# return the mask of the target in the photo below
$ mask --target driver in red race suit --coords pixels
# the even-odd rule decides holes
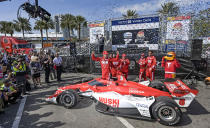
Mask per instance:
[[[111,73],[112,77],[117,77],[117,68],[119,64],[119,54],[118,52],[117,57],[115,54],[111,54],[110,56],[111,64]]]
[[[119,66],[118,64],[119,73],[123,73],[121,74],[125,76],[125,79],[127,79],[129,68],[130,63],[129,59],[126,59],[126,54],[122,54],[122,59],[119,60]]]
[[[164,69],[165,67],[165,79],[170,78],[175,78],[176,76],[176,68],[180,68],[181,65],[180,64],[176,59],[175,56],[176,58],[176,54],[173,52],[168,52],[166,57],[165,55],[162,59],[161,65]]]
[[[154,55],[153,57],[153,52],[151,51],[149,51],[148,56],[146,59],[146,77],[150,79],[151,81],[154,80],[154,75],[156,64],[156,59]]]
[[[139,82],[141,82],[143,77],[145,81],[146,79],[145,73],[146,67],[146,59],[144,53],[142,53],[141,55],[141,59],[140,57],[139,61],[136,62],[140,65],[139,78]]]
[[[94,52],[93,50],[91,57],[92,55],[92,60],[95,61],[99,61],[101,65],[102,75],[102,79],[109,80],[110,80],[110,76],[111,68],[110,70],[111,66],[111,59],[108,58],[108,52],[107,51],[103,51],[103,57],[95,57]],[[118,51],[117,54],[119,54]],[[118,55],[117,55],[118,57],[120,56]]]

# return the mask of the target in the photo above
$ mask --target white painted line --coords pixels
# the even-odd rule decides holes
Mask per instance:
[[[135,128],[135,127],[131,125],[128,121],[121,117],[115,117],[127,128]]]
[[[25,104],[27,98],[27,94],[26,97],[25,95],[23,99],[22,99],[18,110],[14,121],[12,127],[13,128],[18,128],[19,126],[20,121],[21,119]]]

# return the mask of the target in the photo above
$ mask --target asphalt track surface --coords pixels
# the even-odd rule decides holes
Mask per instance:
[[[93,101],[88,99],[82,100],[75,108],[71,109],[67,109],[62,106],[51,104],[44,102],[44,98],[54,93],[57,87],[61,86],[75,83],[79,82],[83,79],[87,79],[91,77],[99,77],[96,75],[85,74],[77,73],[79,74],[72,73],[67,74],[62,75],[63,80],[60,84],[54,81],[48,85],[42,84],[43,87],[39,89],[31,91],[30,95],[26,96],[15,105],[11,105],[6,109],[6,113],[0,115],[0,128],[48,128],[146,128],[166,128],[169,126],[164,126],[155,121],[150,121],[133,119],[125,118],[102,114],[95,111],[95,106]],[[176,126],[172,126],[178,128],[210,128],[210,87],[205,87],[202,82],[199,82],[196,87],[199,91],[198,95],[189,108],[185,109],[182,109],[183,115],[181,122]],[[137,77],[132,77],[134,78],[130,80],[133,80]]]

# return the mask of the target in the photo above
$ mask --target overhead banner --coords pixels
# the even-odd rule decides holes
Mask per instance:
[[[150,50],[156,50],[158,49],[159,33],[159,17],[148,17],[144,18],[131,19],[123,20],[118,20],[112,21],[112,44],[114,49],[122,47],[125,47],[129,45],[136,45],[139,47],[149,47]]]
[[[104,25],[106,24],[102,23],[95,23],[93,24],[89,24],[88,27],[89,25],[90,37],[90,43],[98,43],[99,40],[102,35],[103,37],[105,32],[104,31]]]

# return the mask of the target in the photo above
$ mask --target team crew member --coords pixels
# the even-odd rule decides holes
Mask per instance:
[[[56,70],[57,74],[57,80],[58,82],[61,81],[62,65],[62,58],[58,55],[60,54],[56,53],[55,58],[53,60],[54,66]]]
[[[143,77],[145,81],[146,79],[145,73],[146,69],[146,59],[144,53],[141,54],[141,59],[140,57],[139,61],[136,62],[140,65],[139,78],[139,82],[143,81],[142,80],[142,76]]]
[[[122,74],[123,75],[124,75],[126,79],[127,79],[129,68],[130,63],[129,59],[126,59],[126,54],[122,54],[122,59],[119,60],[119,65],[118,66],[119,70]]]
[[[161,66],[165,68],[165,79],[168,78],[175,78],[176,76],[176,68],[180,68],[181,65],[180,64],[176,59],[175,56],[176,56],[174,52],[168,52],[166,57],[165,55],[162,59]]]
[[[110,76],[111,68],[110,70],[111,66],[111,59],[108,58],[108,52],[107,51],[103,51],[103,57],[95,57],[95,52],[93,51],[91,56],[93,61],[99,61],[101,65],[102,75],[102,79],[109,80],[110,80]],[[118,52],[117,54],[119,54]]]
[[[148,56],[146,59],[146,77],[150,79],[151,81],[154,80],[154,75],[156,64],[156,59],[154,55],[153,57],[153,52],[151,51],[149,51]]]
[[[111,62],[111,73],[112,77],[116,77],[117,75],[117,68],[119,64],[119,54],[117,54],[117,57],[115,54],[111,54],[111,58],[110,56]]]

